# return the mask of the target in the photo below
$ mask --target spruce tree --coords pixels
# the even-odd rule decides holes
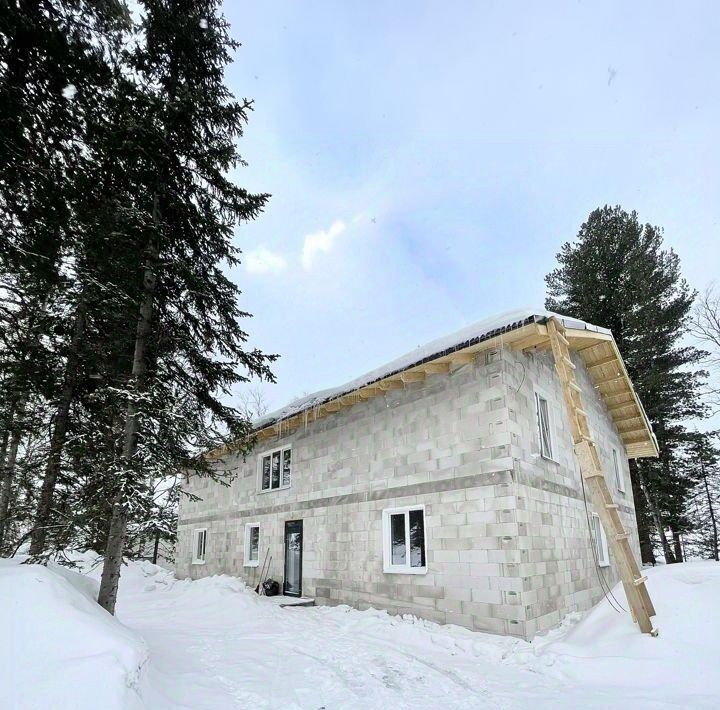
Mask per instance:
[[[672,250],[663,249],[661,228],[640,223],[636,212],[629,213],[620,207],[606,206],[593,211],[580,229],[575,242],[563,244],[557,258],[560,265],[546,277],[548,292],[546,308],[611,329],[657,437],[660,450],[660,460],[644,459],[632,463],[631,470],[643,561],[654,563],[652,529],[659,535],[667,561],[675,561],[676,555],[665,536],[665,527],[671,527],[679,533],[687,524],[684,511],[690,484],[677,462],[676,449],[684,433],[682,421],[705,413],[698,394],[704,373],[696,368],[704,353],[682,342],[688,330],[688,318],[695,294],[681,276],[679,259]]]
[[[135,253],[134,273],[141,273],[138,296],[134,304],[135,327],[125,386],[113,391],[126,402],[121,449],[107,486],[114,493],[99,600],[100,605],[113,612],[128,529],[134,518],[146,514],[142,505],[154,480],[187,469],[220,478],[221,474],[202,453],[220,444],[248,440],[250,423],[220,399],[233,385],[254,376],[271,379],[268,356],[245,347],[247,336],[239,322],[246,315],[237,305],[239,290],[223,273],[223,266],[237,263],[239,252],[232,243],[236,222],[255,218],[268,197],[250,194],[227,179],[227,173],[242,161],[235,148],[251,104],[234,100],[224,83],[224,70],[236,45],[230,38],[216,0],[187,0],[171,3],[147,0],[136,50],[130,58],[136,82],[134,141],[126,141],[128,178],[133,181],[132,202],[124,207],[142,225],[143,249]]]
[[[2,355],[4,428],[20,438],[29,435],[15,420],[23,402],[40,398],[47,406],[52,434],[35,530],[42,539],[48,526],[55,480],[58,475],[77,367],[77,357],[73,357],[83,336],[83,319],[73,317],[79,264],[83,250],[82,220],[78,217],[85,194],[78,181],[90,165],[87,150],[89,117],[102,110],[101,89],[110,77],[108,54],[119,46],[119,29],[127,21],[127,8],[114,0],[89,5],[76,0],[57,2],[21,2],[4,4],[0,19],[0,40],[3,62],[0,66],[0,215],[3,237],[0,247],[0,265],[4,281],[0,327],[7,334]],[[12,462],[5,457],[3,468],[3,491],[12,490]],[[6,496],[0,506],[0,526],[5,515]],[[41,538],[36,550],[44,546]]]

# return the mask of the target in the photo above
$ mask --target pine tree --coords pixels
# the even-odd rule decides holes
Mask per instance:
[[[660,459],[634,461],[631,470],[643,561],[654,563],[652,529],[659,536],[667,562],[675,561],[678,550],[673,551],[664,531],[668,526],[679,534],[686,526],[685,503],[691,485],[677,462],[676,449],[685,432],[681,423],[686,418],[703,416],[704,410],[697,393],[705,373],[696,368],[703,355],[701,351],[681,343],[688,329],[688,318],[695,295],[681,276],[679,259],[673,251],[662,249],[662,230],[649,224],[641,225],[635,212],[628,213],[620,207],[606,206],[593,211],[580,229],[575,243],[564,243],[557,257],[559,266],[546,276],[548,291],[546,308],[611,329],[639,396],[644,405],[658,439]]]

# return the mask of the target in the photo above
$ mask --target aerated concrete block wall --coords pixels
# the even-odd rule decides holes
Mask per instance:
[[[511,454],[517,462],[515,481],[518,530],[518,557],[515,571],[520,584],[526,636],[530,637],[559,623],[567,613],[587,610],[604,596],[601,580],[611,589],[619,579],[611,552],[611,567],[598,567],[593,554],[588,519],[595,506],[585,501],[578,463],[574,453],[560,382],[556,375],[552,355],[546,351],[533,354],[514,353],[506,374],[511,437]],[[608,485],[619,508],[623,524],[631,535],[632,546],[639,560],[639,544],[629,467],[622,442],[601,398],[594,387],[581,358],[575,353],[573,358],[584,407],[590,417],[590,428],[597,445]],[[536,390],[545,396],[550,404],[554,460],[543,459],[539,454],[539,441],[535,399]],[[616,484],[612,454],[613,448],[617,450],[626,491],[620,492]]]
[[[228,488],[192,476],[187,487],[203,500],[181,502],[176,566],[178,576],[195,578],[221,572],[239,576],[254,586],[260,571],[243,566],[245,523],[259,523],[261,563],[268,549],[272,562],[269,576],[283,582],[284,521],[303,519],[303,595],[314,597],[318,604],[349,604],[358,608],[377,607],[474,629],[527,637],[558,622],[564,612],[586,608],[599,597],[587,528],[582,526],[584,511],[569,436],[563,429],[559,386],[556,392],[548,356],[528,356],[501,349],[478,355],[475,362],[447,375],[434,375],[336,413],[275,441],[263,443],[244,460],[230,456],[225,463],[237,476]],[[413,504],[425,504],[428,573],[424,575],[387,574],[383,572],[382,510]],[[553,394],[559,463],[546,462],[533,456],[539,445],[532,399],[536,379]],[[266,451],[291,442],[293,465],[291,489],[258,493],[258,457]],[[593,390],[593,429],[600,429],[600,445],[618,440]],[[208,529],[206,564],[191,564],[193,529]],[[632,497],[628,494],[628,515],[632,515]]]

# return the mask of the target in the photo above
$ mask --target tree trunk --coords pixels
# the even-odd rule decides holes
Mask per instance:
[[[674,557],[666,536],[662,521],[658,504],[650,492],[644,477],[642,470],[638,466],[638,474],[642,491],[653,517],[661,543],[666,563],[671,564],[675,562]]]
[[[42,555],[47,539],[47,530],[51,515],[52,506],[57,480],[61,467],[62,454],[64,449],[71,407],[75,393],[80,356],[79,352],[85,331],[86,321],[86,303],[82,296],[75,315],[74,328],[65,368],[63,387],[60,395],[54,420],[47,463],[40,492],[31,541],[30,552],[32,556]]]
[[[636,461],[630,460],[631,482],[635,507],[641,556],[641,560],[643,564],[657,565],[653,547],[651,532],[649,521],[650,514],[645,496],[640,481],[641,474],[638,469]]]
[[[24,402],[19,402],[12,423],[9,428],[9,448],[3,451],[3,459],[0,471],[2,478],[0,482],[0,552],[3,548],[5,535],[7,531],[7,525],[12,484],[19,446],[22,436],[22,428],[20,421],[24,414]],[[7,447],[8,438],[4,440]]]
[[[678,526],[671,526],[671,530],[673,537],[673,541],[675,562],[683,562],[684,558],[681,539],[681,534],[677,527]]]
[[[709,511],[711,522],[713,537],[713,558],[715,561],[719,561],[718,539],[718,532],[714,509],[712,503],[712,499],[708,483],[707,476],[704,465],[701,459],[700,465],[704,486],[708,503]]]
[[[98,603],[110,613],[114,614],[123,555],[127,534],[128,512],[125,503],[122,482],[113,501],[112,512],[98,599]],[[152,239],[148,246],[143,279],[143,299],[140,306],[136,334],[132,371],[133,390],[138,394],[144,388],[147,365],[146,356],[148,336],[150,335],[156,282],[155,267],[157,256],[157,246]],[[131,398],[126,411],[122,457],[125,468],[131,468],[137,448],[138,430],[137,418],[138,407],[135,401]],[[153,200],[153,222],[157,225],[158,195]]]
[[[160,531],[158,529],[155,533],[154,545],[152,561],[153,564],[157,564],[159,552],[160,535]]]

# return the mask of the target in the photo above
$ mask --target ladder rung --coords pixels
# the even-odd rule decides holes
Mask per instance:
[[[572,389],[579,393],[583,392],[582,391],[582,388],[574,382],[570,381],[567,382],[568,386]]]
[[[608,509],[617,509],[620,507],[616,504],[612,503],[608,504],[605,504],[605,508]]]
[[[569,341],[560,331],[556,331],[557,336],[559,340],[567,346],[569,346]]]
[[[569,367],[574,370],[576,369],[576,368],[575,364],[571,361],[569,357],[563,355],[562,359],[564,363],[567,367]]]
[[[616,535],[615,537],[617,541],[621,541],[629,538],[630,537],[628,533],[621,533]]]
[[[648,578],[645,576],[643,576],[639,578],[634,580],[633,583],[635,586],[639,586],[647,581]]]
[[[597,477],[604,478],[604,474],[601,472],[595,471],[595,472],[583,474],[583,478],[588,479]]]
[[[595,447],[595,443],[591,436],[590,436],[581,432],[578,435],[577,440],[574,440],[574,443],[577,444],[583,441],[587,442],[591,447]]]
[[[587,419],[589,419],[589,417],[587,413],[582,409],[578,407],[576,407],[575,410],[576,414],[578,414],[586,418]]]

